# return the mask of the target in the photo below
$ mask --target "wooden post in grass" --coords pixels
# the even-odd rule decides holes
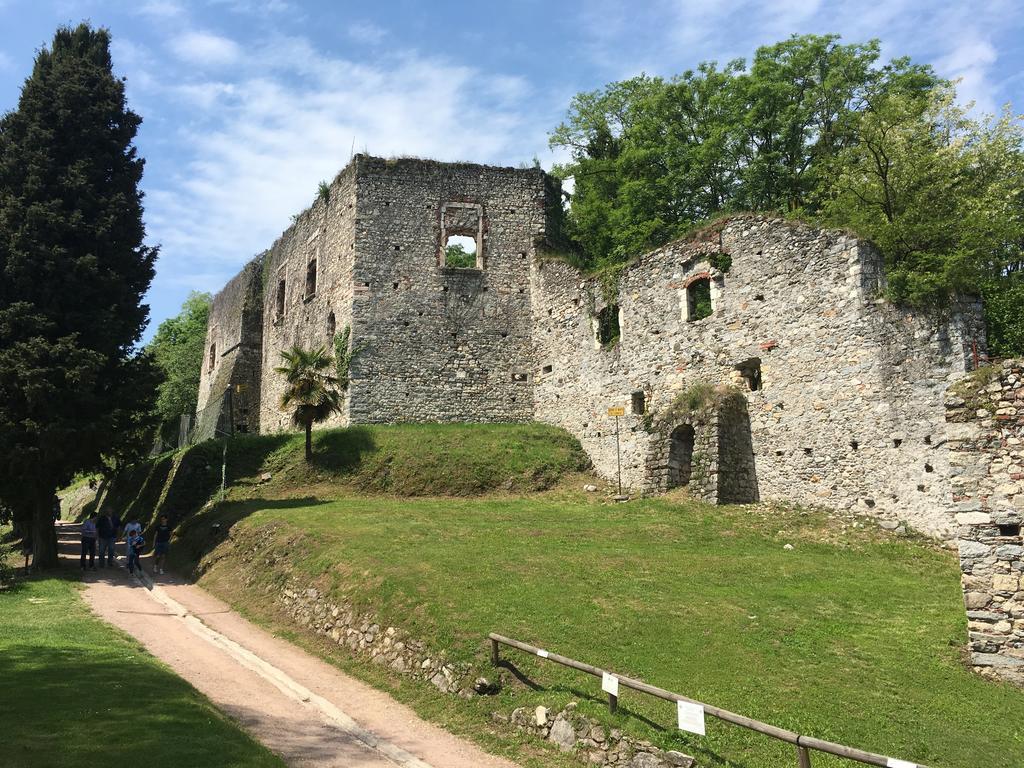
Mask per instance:
[[[809,752],[807,748],[797,745],[798,762],[799,768],[811,768],[811,761]]]
[[[618,696],[610,693],[608,695],[608,700],[609,712],[614,715],[617,711],[618,701]]]

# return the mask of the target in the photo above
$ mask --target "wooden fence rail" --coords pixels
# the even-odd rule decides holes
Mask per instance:
[[[923,765],[908,762],[800,734],[765,723],[662,689],[639,680],[609,672],[590,665],[495,633],[490,633],[492,663],[496,666],[500,663],[500,645],[504,645],[585,673],[600,678],[607,672],[617,678],[619,687],[629,688],[671,702],[681,701],[701,706],[705,713],[724,721],[794,745],[796,750],[799,768],[811,768],[810,749],[834,755],[865,764],[890,768],[928,768]],[[609,709],[613,713],[617,710],[618,698],[609,693]]]

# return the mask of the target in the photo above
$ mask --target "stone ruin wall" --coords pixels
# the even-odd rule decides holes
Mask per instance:
[[[355,343],[362,348],[353,365],[349,412],[353,422],[520,422],[533,420],[529,274],[537,239],[545,237],[547,176],[540,170],[359,157],[357,164],[357,226],[355,254],[353,317]],[[446,235],[462,235],[476,238],[479,269],[445,268],[443,253]]]
[[[249,262],[211,301],[199,387],[196,420],[194,427],[196,438],[203,440],[233,432],[260,432],[262,335],[263,331],[261,303],[262,257]]]
[[[732,219],[696,239],[669,244],[633,261],[606,296],[600,281],[537,251],[550,227],[547,215],[558,188],[542,171],[411,160],[385,160],[359,155],[263,256],[217,294],[211,314],[209,344],[216,338],[219,360],[201,381],[201,406],[233,384],[250,394],[248,429],[269,432],[293,428],[278,406],[283,383],[275,371],[283,348],[326,345],[349,325],[357,355],[344,411],[326,426],[374,422],[443,421],[543,421],[563,427],[580,439],[601,475],[614,481],[616,464],[614,424],[606,408],[621,405],[622,485],[632,493],[664,491],[679,456],[670,457],[671,432],[683,422],[693,425],[690,492],[711,501],[740,502],[771,498],[869,512],[947,540],[953,536],[943,402],[946,387],[969,367],[972,341],[985,348],[979,305],[965,305],[944,324],[897,310],[878,297],[884,279],[876,250],[846,234],[753,215]],[[718,407],[670,422],[664,416],[679,392],[700,383],[735,386]],[[481,270],[443,267],[445,234],[476,234]],[[699,321],[687,321],[687,285],[704,276],[712,283],[713,314]],[[617,302],[621,339],[607,347],[598,341],[596,317],[610,299]],[[759,361],[762,387],[752,391],[736,367]],[[315,259],[315,290],[307,291],[307,272]],[[632,413],[636,393],[641,394],[646,415]],[[718,258],[723,252],[732,259],[727,270]]]
[[[949,461],[945,447],[943,398],[946,387],[969,367],[972,340],[984,344],[979,306],[968,305],[946,325],[901,312],[877,297],[883,281],[880,255],[869,245],[845,234],[762,217],[732,219],[707,242],[675,242],[639,258],[619,278],[617,295],[621,335],[618,344],[601,346],[593,317],[607,304],[600,284],[562,263],[537,261],[531,274],[536,365],[536,418],[565,428],[580,439],[600,474],[613,480],[616,469],[614,420],[606,415],[608,406],[624,406],[627,416],[620,419],[623,484],[635,491],[656,492],[667,486],[669,433],[680,423],[660,420],[677,393],[697,383],[740,385],[747,405],[730,408],[728,425],[694,423],[707,471],[716,475],[703,497],[746,502],[761,497],[863,511],[900,519],[933,536],[949,539],[955,531],[947,509]],[[713,313],[700,321],[687,321],[687,285],[703,275],[711,278]],[[763,388],[752,392],[737,371],[738,364],[759,360]],[[648,415],[631,414],[633,393],[643,393]],[[724,272],[712,265],[718,253],[729,253],[732,265]],[[749,423],[750,443],[742,445],[746,419]]]
[[[1011,360],[980,370],[952,389],[946,404],[952,468],[952,505],[949,511],[955,516],[972,665],[976,671],[1024,685],[1024,540],[1020,535],[1024,517],[1024,360]]]
[[[307,348],[324,347],[333,355],[333,336],[352,324],[353,275],[356,233],[356,163],[341,171],[329,187],[329,194],[325,197],[319,196],[312,206],[300,214],[264,256],[262,308],[263,322],[260,425],[262,433],[293,429],[289,416],[278,406],[285,386],[283,378],[273,370],[282,364],[280,352],[297,345]],[[322,426],[343,426],[349,423],[347,399],[343,412],[333,417]],[[314,286],[307,283],[311,265],[315,266]]]

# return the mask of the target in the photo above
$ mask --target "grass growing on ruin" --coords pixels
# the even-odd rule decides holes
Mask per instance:
[[[257,583],[242,589],[238,563],[221,548],[203,581],[251,614],[273,621],[263,589],[290,574],[367,608],[454,657],[487,664],[486,633],[496,631],[797,731],[942,768],[976,765],[1011,768],[1024,749],[1024,692],[972,676],[959,660],[966,634],[955,555],[927,543],[889,537],[872,528],[844,528],[820,515],[763,508],[716,507],[661,499],[610,505],[575,492],[559,491],[524,498],[402,499],[359,496],[319,498],[294,487],[295,499],[231,501],[192,520],[178,554],[198,554],[216,529],[244,547],[269,530],[287,561],[257,575]],[[439,696],[423,685],[394,679],[335,650],[328,653],[342,665],[394,690],[433,718],[494,740],[489,711],[579,700],[584,711],[605,717],[598,681],[512,651],[505,653],[542,691],[509,684],[499,696],[466,702]],[[790,766],[796,763],[792,747],[710,720],[706,739],[678,735],[670,705],[625,691],[620,715],[607,721],[638,735],[700,756],[702,765]],[[814,766],[846,765],[825,756],[814,756]]]
[[[59,765],[65,768],[105,765],[179,768],[183,766],[282,766],[281,761],[235,726],[195,690],[118,631],[91,616],[70,579],[50,578],[19,581],[14,589],[0,592],[0,720],[3,724],[4,743],[2,764],[10,768],[30,768]]]

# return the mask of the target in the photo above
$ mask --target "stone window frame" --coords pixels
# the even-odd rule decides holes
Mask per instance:
[[[486,264],[484,253],[484,210],[482,204],[452,201],[442,204],[440,214],[440,235],[438,253],[438,264],[441,269],[456,270],[474,269],[478,271],[484,271]],[[446,249],[448,238],[454,236],[472,237],[476,243],[476,268],[449,267],[446,262]],[[477,224],[476,231],[463,227],[447,227],[447,211],[454,208],[474,210],[477,215]]]
[[[303,299],[304,302],[308,302],[316,297],[319,281],[319,261],[317,256],[313,255],[307,260]]]
[[[273,321],[274,325],[280,325],[288,314],[287,287],[287,264],[283,264],[277,271],[277,286],[274,293],[274,306]]]
[[[724,277],[721,272],[713,269],[707,262],[698,266],[700,270],[684,280],[679,293],[680,297],[680,311],[681,321],[685,323],[699,323],[718,313],[721,307],[721,302],[724,291]],[[691,312],[689,292],[690,286],[702,280],[708,280],[710,290],[711,314],[703,318],[691,319]]]

